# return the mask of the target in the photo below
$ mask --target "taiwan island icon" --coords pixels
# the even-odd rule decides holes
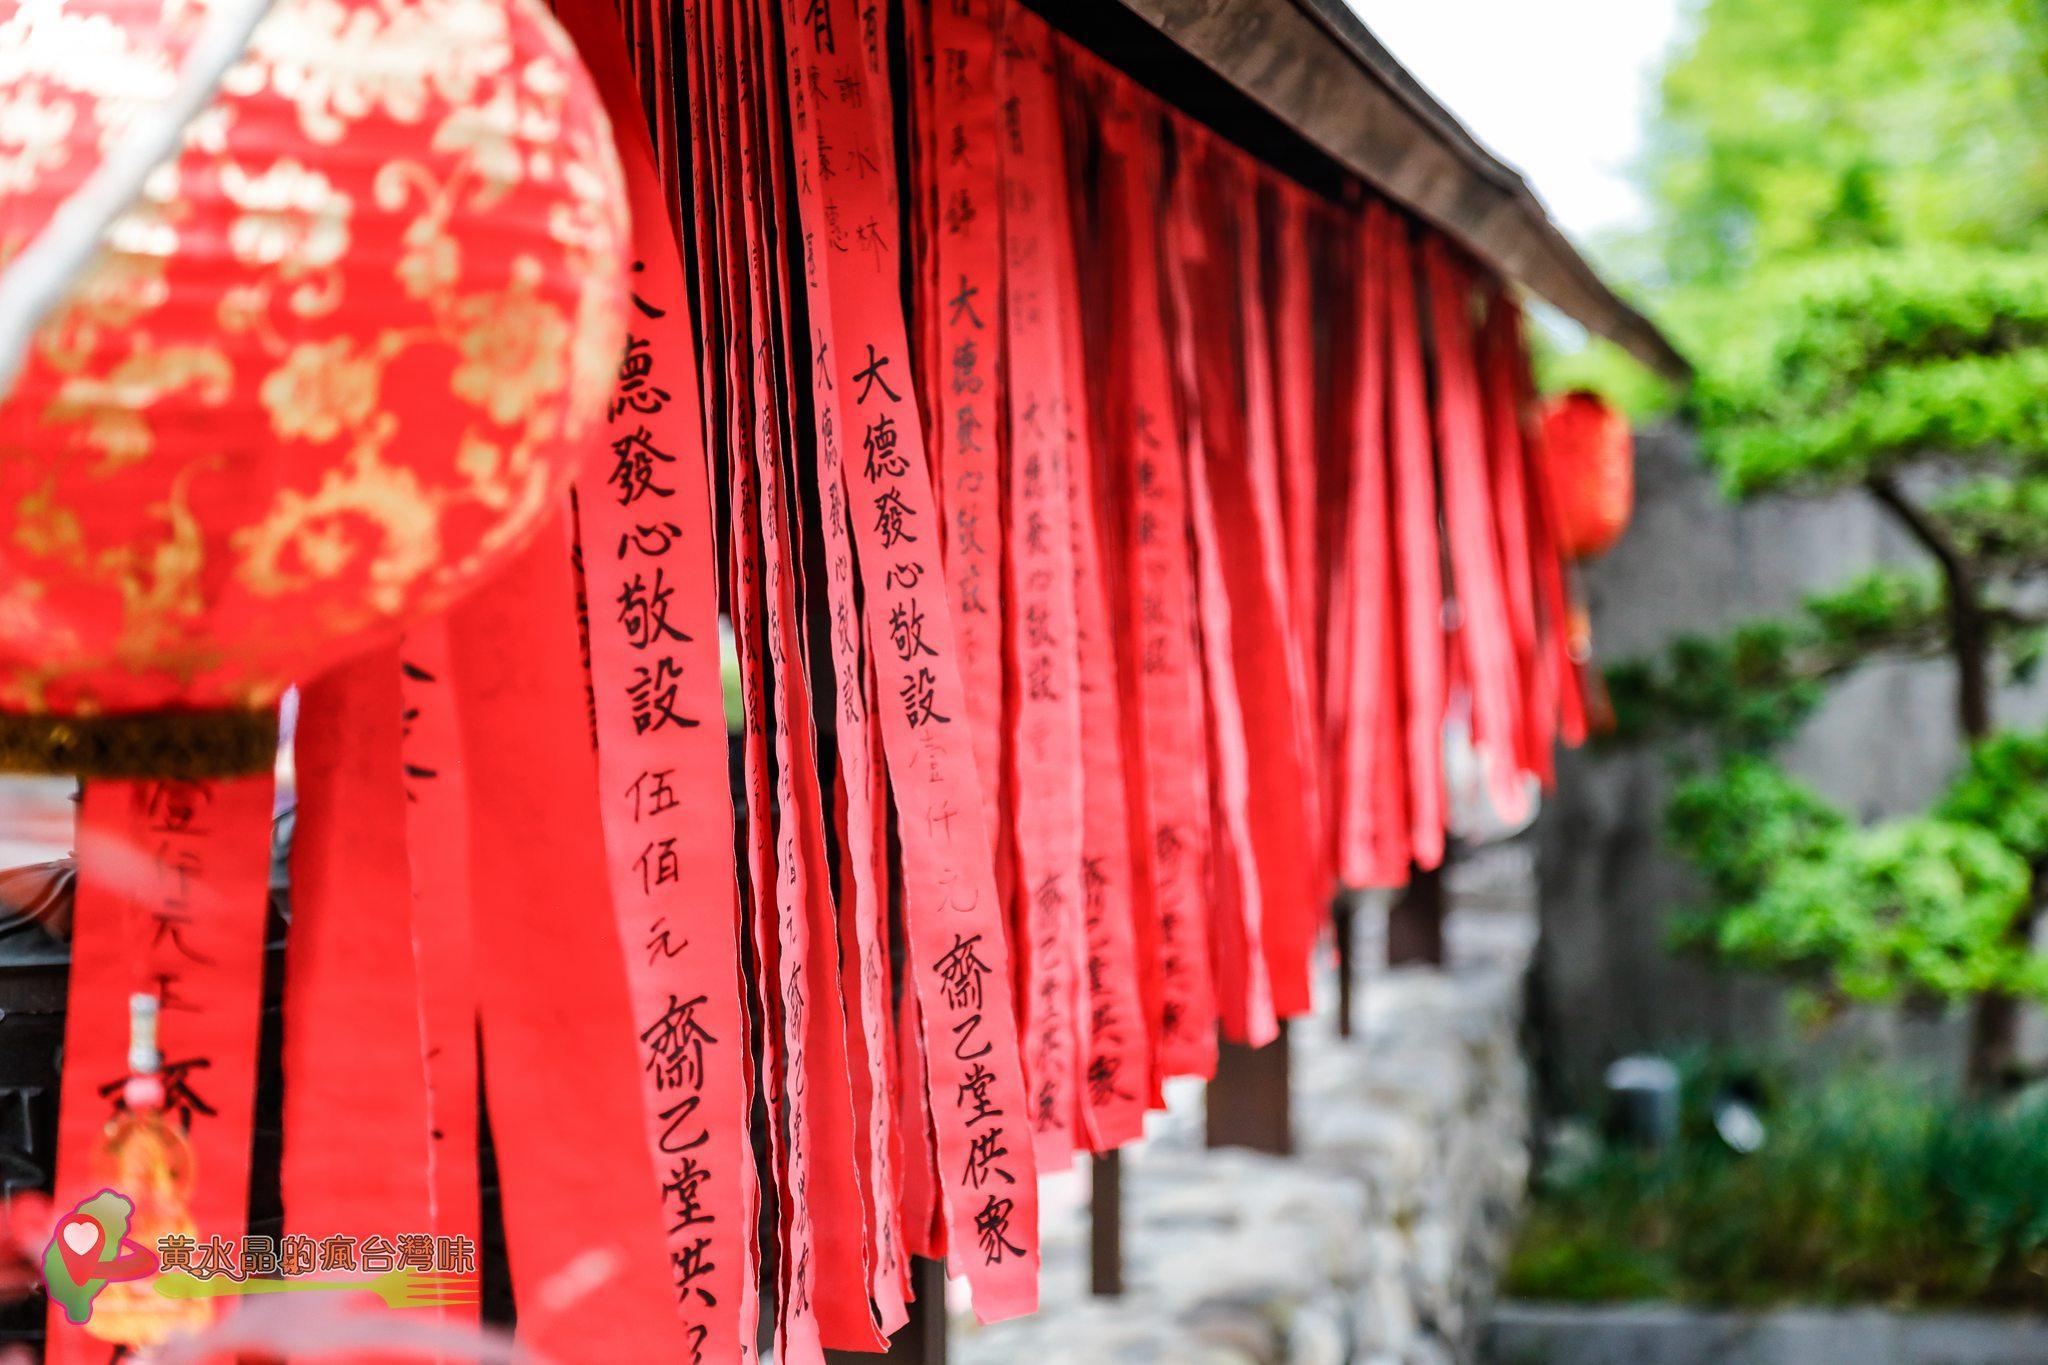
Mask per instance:
[[[70,1322],[84,1325],[91,1317],[94,1300],[109,1284],[148,1278],[160,1269],[156,1252],[126,1237],[135,1208],[131,1199],[105,1188],[58,1220],[42,1258],[42,1270],[51,1298],[62,1305]]]

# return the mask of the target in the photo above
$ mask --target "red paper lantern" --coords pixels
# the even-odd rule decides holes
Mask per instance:
[[[1631,515],[1633,494],[1633,441],[1627,418],[1593,393],[1575,390],[1548,401],[1543,411],[1541,436],[1544,462],[1553,489],[1561,523],[1561,551],[1576,561],[1596,557],[1611,548],[1625,531]]]
[[[513,553],[552,508],[603,422],[624,328],[627,226],[622,181],[599,99],[565,35],[534,0],[279,0],[184,141],[106,235],[100,255],[40,331],[0,412],[0,713],[0,761],[31,766],[126,715],[267,710],[284,688],[450,602]],[[0,260],[16,253],[175,79],[208,8],[175,0],[0,0],[0,43],[11,77],[0,91]]]

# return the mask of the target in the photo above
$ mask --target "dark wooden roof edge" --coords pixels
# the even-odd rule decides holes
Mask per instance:
[[[1342,0],[1117,0],[1122,5],[1353,175],[1455,238],[1484,263],[1664,375],[1684,381],[1692,368],[1654,323],[1614,293],[1550,218],[1519,172],[1489,151],[1393,58]]]

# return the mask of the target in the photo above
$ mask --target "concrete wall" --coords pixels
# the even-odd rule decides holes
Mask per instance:
[[[1588,1100],[1607,1061],[1629,1051],[1705,1039],[1752,1042],[1783,1033],[1782,997],[1768,982],[1675,958],[1664,945],[1672,910],[1697,896],[1691,877],[1659,844],[1658,824],[1668,783],[1663,758],[1649,752],[1567,755],[1538,827],[1542,928],[1534,1001],[1541,1071],[1554,1103]],[[1584,570],[1598,656],[1609,662],[1656,651],[1676,635],[1773,613],[1879,562],[1926,561],[1870,502],[1853,494],[1821,502],[1781,500],[1736,507],[1723,499],[1685,432],[1663,426],[1640,434],[1637,449],[1637,511],[1629,533],[1609,555]],[[1957,758],[1952,681],[1938,665],[1875,665],[1841,685],[1786,755],[1792,766],[1827,795],[1871,820],[1920,808],[1951,774]],[[1945,1072],[1960,1054],[1957,1022],[1879,1012],[1821,1041],[1830,1046],[1871,1046]],[[2000,698],[2001,720],[2037,720],[2044,712],[2042,691]]]

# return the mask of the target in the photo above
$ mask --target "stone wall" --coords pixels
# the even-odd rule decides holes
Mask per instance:
[[[1203,1149],[1200,1086],[1177,1087],[1147,1138],[1124,1161],[1126,1295],[1111,1301],[1087,1296],[1088,1230],[1084,1176],[1048,1183],[1044,1309],[1034,1317],[983,1329],[956,1317],[952,1358],[967,1365],[1091,1365],[1095,1362],[1171,1362],[1175,1365],[1338,1365],[1342,1362],[1403,1365],[1472,1360],[1525,1177],[1529,1088],[1518,1045],[1523,979],[1534,936],[1526,862],[1511,854],[1479,863],[1458,878],[1449,970],[1374,971],[1361,980],[1361,1017],[1354,1038],[1338,1039],[1326,1015],[1297,1022],[1293,1032],[1295,1156]],[[1377,943],[1367,938],[1359,957],[1377,961]]]

